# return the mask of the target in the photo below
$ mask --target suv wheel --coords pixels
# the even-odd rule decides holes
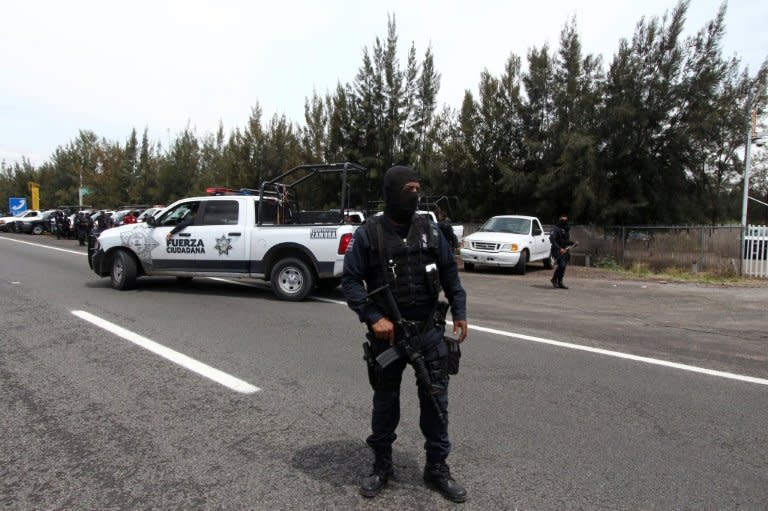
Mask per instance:
[[[39,235],[43,233],[44,230],[42,225],[40,224],[33,226],[31,233],[35,235]]]
[[[304,262],[296,258],[287,258],[277,262],[274,266],[271,273],[270,283],[273,291],[279,299],[290,301],[301,301],[308,295],[314,284],[314,279],[310,270]]]
[[[129,290],[136,286],[137,266],[135,259],[129,253],[124,250],[120,250],[113,256],[110,277],[112,288],[119,290]]]

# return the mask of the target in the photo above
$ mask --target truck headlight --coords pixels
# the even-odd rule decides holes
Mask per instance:
[[[461,241],[461,244],[462,248],[469,249],[471,249],[471,243],[469,240],[465,239]]]
[[[514,252],[518,252],[519,248],[517,244],[513,243],[511,244],[505,244],[501,245],[500,250],[501,251]]]

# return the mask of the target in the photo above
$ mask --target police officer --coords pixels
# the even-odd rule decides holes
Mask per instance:
[[[56,211],[56,232],[57,240],[62,238],[65,234],[64,214],[63,211]]]
[[[444,335],[444,323],[435,319],[440,286],[450,303],[455,335],[458,331],[458,342],[463,342],[467,335],[466,294],[460,282],[456,262],[448,243],[435,224],[422,215],[415,215],[418,203],[420,186],[417,174],[410,167],[394,166],[385,173],[383,184],[385,203],[384,214],[370,218],[355,233],[353,241],[345,255],[342,286],[348,304],[367,325],[372,357],[368,357],[370,382],[373,388],[372,432],[366,440],[375,457],[372,473],[361,481],[360,493],[366,497],[375,497],[393,474],[392,447],[400,417],[400,382],[407,362],[402,358],[383,368],[372,358],[385,351],[397,341],[391,314],[380,293],[369,297],[367,293],[388,283],[403,318],[420,326],[420,351],[439,390],[435,394],[436,406],[424,385],[418,383],[418,394],[420,405],[420,428],[425,438],[426,462],[423,477],[428,486],[454,502],[466,501],[467,491],[453,479],[446,461],[451,449],[447,428],[448,372],[444,369],[449,359],[449,347]],[[440,407],[444,421],[434,406]]]
[[[454,252],[459,248],[459,242],[453,230],[450,219],[444,210],[438,208],[436,212],[436,217],[438,221],[438,226]]]
[[[570,257],[569,248],[575,244],[570,238],[570,227],[568,223],[568,217],[565,213],[560,215],[557,223],[550,234],[551,250],[551,255],[556,261],[556,267],[553,275],[550,281],[554,288],[569,289],[563,282],[566,267]]]
[[[80,246],[85,246],[86,236],[85,214],[83,212],[79,212],[75,214],[74,222],[75,230],[78,241]]]

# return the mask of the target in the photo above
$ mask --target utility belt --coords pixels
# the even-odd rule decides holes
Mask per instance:
[[[364,359],[367,364],[369,382],[374,390],[395,389],[400,387],[403,363],[386,363],[384,367],[377,361],[377,357],[391,348],[387,342],[377,339],[374,333],[370,331],[366,335],[367,341],[363,343]],[[447,348],[447,355],[425,362],[432,382],[447,384],[448,376],[458,374],[461,354],[458,341],[443,334],[443,338]],[[438,302],[432,317],[423,321],[406,321],[407,325],[420,333],[420,341],[431,328],[444,327],[446,314],[449,306],[446,302]],[[399,357],[404,363],[405,357]]]

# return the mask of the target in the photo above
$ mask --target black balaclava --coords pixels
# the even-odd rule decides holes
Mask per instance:
[[[418,182],[419,178],[415,171],[409,167],[403,166],[394,166],[385,173],[383,181],[383,189],[385,205],[384,213],[389,218],[398,223],[405,224],[409,222],[417,209],[419,198],[419,194],[416,192],[404,191],[403,188],[407,182]]]
[[[565,217],[561,216],[558,220],[558,225],[559,227],[564,229],[568,227],[568,221],[567,217]]]

